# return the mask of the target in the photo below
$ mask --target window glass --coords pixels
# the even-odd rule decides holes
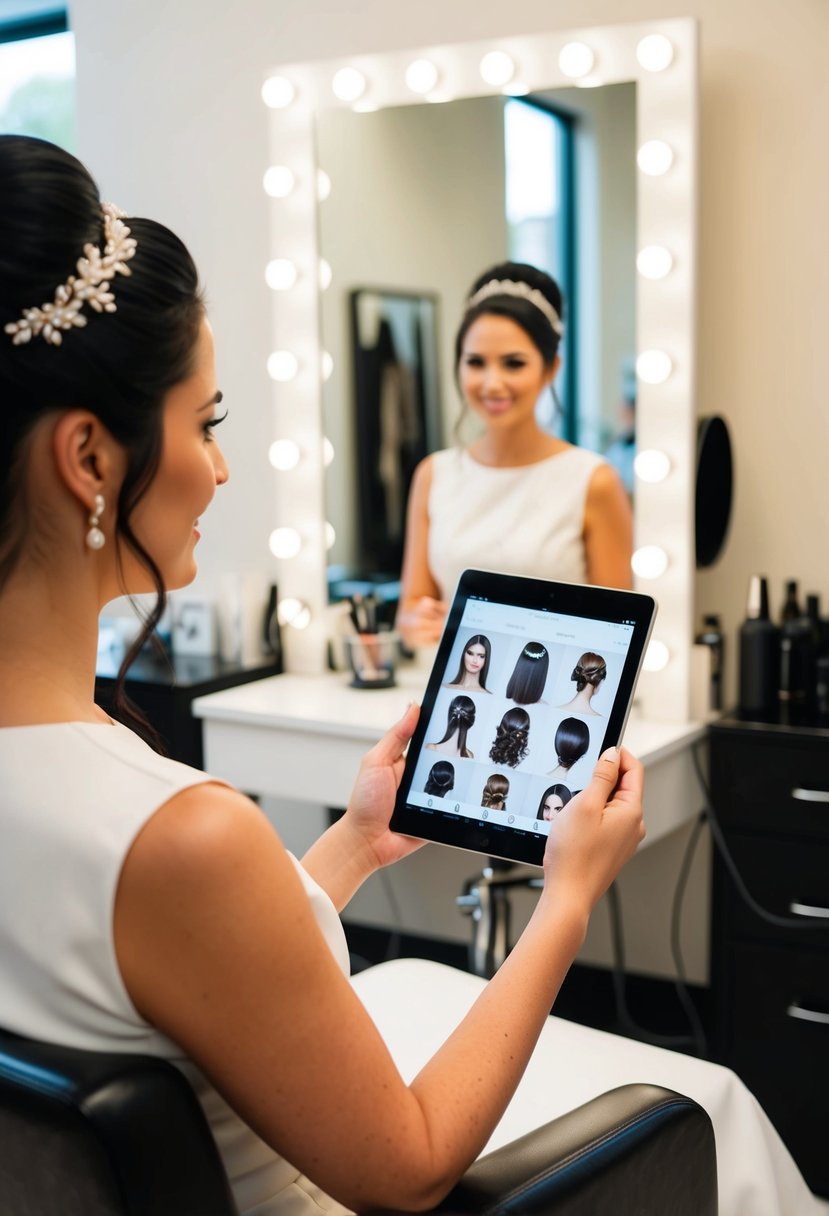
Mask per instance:
[[[506,208],[509,258],[515,261],[529,263],[549,272],[563,289],[566,303],[566,319],[574,316],[572,289],[572,217],[570,160],[571,132],[569,122],[558,114],[529,102],[510,100],[505,105]],[[563,366],[556,380],[557,406],[551,395],[545,393],[539,404],[539,424],[575,442],[577,414],[573,386],[576,378],[568,374],[569,355],[575,348],[572,326],[568,321],[565,333]]]
[[[74,37],[69,31],[37,36],[17,36],[11,41],[0,41],[0,132],[37,136],[51,141],[74,153],[76,144],[74,79],[75,75]],[[4,30],[0,24],[0,38]]]

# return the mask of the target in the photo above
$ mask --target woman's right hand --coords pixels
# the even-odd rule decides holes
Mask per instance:
[[[403,607],[397,618],[397,626],[403,639],[409,646],[432,645],[440,639],[448,609],[445,602],[430,596],[422,596]]]
[[[641,763],[624,749],[610,748],[597,761],[590,783],[565,806],[552,823],[544,856],[545,888],[556,891],[557,896],[585,902],[585,910],[588,914],[635,852],[645,835],[642,806],[644,772]]]

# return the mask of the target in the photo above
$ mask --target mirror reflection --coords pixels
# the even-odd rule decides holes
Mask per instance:
[[[386,322],[397,327],[404,374],[417,387],[417,411],[402,411],[401,422],[417,421],[415,445],[429,451],[452,444],[460,406],[453,368],[452,340],[470,283],[483,266],[507,257],[544,267],[565,287],[567,327],[556,402],[544,393],[537,409],[541,427],[570,441],[608,455],[628,484],[632,468],[635,391],[636,84],[631,82],[593,89],[559,88],[516,100],[498,96],[389,108],[368,113],[326,109],[317,114],[317,159],[337,187],[319,209],[320,252],[332,269],[332,281],[322,300],[323,345],[334,365],[324,389],[324,429],[338,456],[326,474],[326,513],[337,529],[329,560],[353,574],[399,574],[399,501],[405,502],[414,462],[404,450],[392,464],[377,425],[377,407],[361,399],[366,380],[355,293],[365,289],[363,327],[377,332],[377,301],[388,301]],[[428,300],[434,336],[424,368],[409,360],[413,341],[406,334],[406,308],[419,299]],[[386,470],[400,477],[390,488],[390,504],[376,495]],[[424,374],[430,385],[428,404],[422,394]],[[466,426],[463,441],[475,438]]]

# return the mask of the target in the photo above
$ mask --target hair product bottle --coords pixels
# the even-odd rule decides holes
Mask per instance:
[[[798,619],[802,614],[798,599],[798,585],[796,580],[788,580],[785,585],[785,593],[784,600],[781,611],[781,623]]]
[[[724,638],[721,626],[721,617],[716,614],[705,614],[703,618],[703,627],[694,639],[696,644],[706,646],[710,652],[709,677],[708,710],[722,710],[723,704]]]
[[[778,687],[779,631],[769,617],[768,581],[765,576],[753,575],[750,580],[747,599],[746,616],[739,630],[739,708],[744,715],[767,715],[776,708]]]

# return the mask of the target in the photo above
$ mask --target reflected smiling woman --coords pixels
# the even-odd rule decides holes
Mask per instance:
[[[433,453],[417,467],[410,490],[398,625],[408,645],[428,645],[438,641],[453,588],[462,569],[479,566],[507,573],[625,588],[631,587],[632,517],[630,504],[618,475],[602,458],[545,432],[536,419],[536,405],[542,393],[551,388],[561,363],[559,348],[563,332],[563,297],[551,276],[527,264],[505,262],[483,273],[472,286],[455,342],[456,377],[465,407],[483,424],[483,433],[469,445]]]

